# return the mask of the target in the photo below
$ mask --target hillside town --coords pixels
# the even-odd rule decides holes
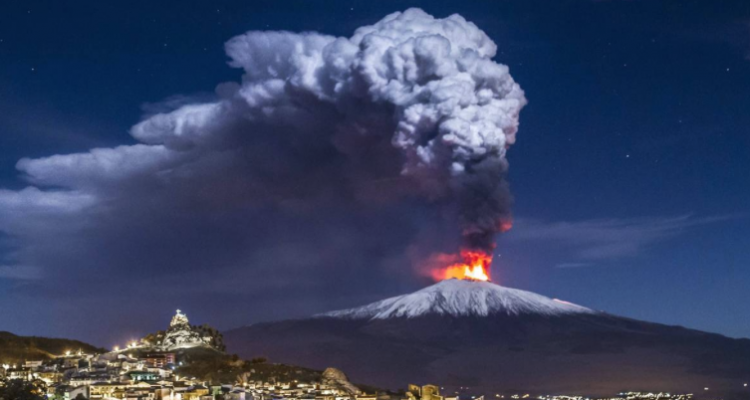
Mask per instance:
[[[41,360],[27,360],[21,364],[2,364],[0,368],[0,384],[11,382],[30,382],[43,389],[42,397],[51,400],[86,400],[91,399],[116,400],[463,400],[484,400],[484,396],[455,391],[452,396],[441,395],[441,387],[433,385],[408,385],[407,390],[399,392],[376,391],[367,394],[349,381],[344,373],[334,368],[329,368],[319,374],[308,374],[300,367],[289,367],[283,372],[269,375],[260,372],[278,365],[267,365],[265,359],[254,359],[249,362],[225,355],[222,334],[208,325],[196,326],[190,324],[187,316],[178,309],[168,328],[122,346],[116,346],[111,351],[98,354],[71,349],[58,356]],[[220,382],[184,373],[202,362],[210,368],[215,365],[237,367],[235,375]],[[674,395],[666,393],[641,393],[631,392],[608,398],[605,400],[691,400],[693,395]],[[518,399],[537,398],[541,400],[594,400],[578,396],[531,396],[527,394],[495,394],[496,398]],[[217,359],[226,360],[227,364],[214,364]]]
[[[0,370],[0,375],[6,382],[16,380],[44,383],[46,399],[65,400],[86,399],[161,400],[256,400],[279,399],[340,400],[346,399],[375,400],[375,396],[369,396],[347,381],[343,373],[333,368],[327,369],[318,381],[281,381],[273,377],[267,380],[254,379],[253,369],[238,375],[235,381],[211,382],[192,376],[181,375],[180,370],[191,356],[202,352],[205,356],[224,355],[221,333],[207,326],[190,326],[187,316],[178,309],[166,331],[155,333],[106,353],[92,354],[72,349],[54,358],[43,360],[29,360],[21,364],[12,365],[4,364]]]

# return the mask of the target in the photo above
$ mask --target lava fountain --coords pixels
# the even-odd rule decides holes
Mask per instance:
[[[457,279],[483,281],[489,281],[489,267],[492,261],[492,255],[478,250],[463,250],[460,255],[461,261],[453,264],[445,268],[434,270],[432,274],[433,278],[438,281],[453,278]]]

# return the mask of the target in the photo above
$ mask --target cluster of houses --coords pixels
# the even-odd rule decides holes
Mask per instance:
[[[179,376],[174,370],[176,360],[174,353],[155,353],[136,358],[119,351],[100,355],[69,353],[46,361],[28,361],[22,365],[3,365],[0,369],[0,375],[9,379],[40,380],[46,382],[48,399],[61,400],[91,399],[114,400],[302,400],[379,400],[377,396],[363,393],[345,380],[339,378],[344,375],[336,369],[326,370],[319,381],[305,382],[296,380],[288,382],[252,380],[252,374],[241,375],[236,382],[221,384],[211,384],[189,377]],[[411,386],[406,400],[457,400],[440,396],[435,386]]]
[[[3,365],[0,369],[0,376],[4,376],[8,379],[41,380],[46,384],[49,399],[71,400],[76,399],[125,399],[129,400],[186,399],[195,399],[206,400],[214,397],[200,397],[211,393],[211,389],[191,379],[180,377],[174,373],[174,353],[160,353],[148,354],[136,358],[118,351],[99,355],[87,354],[80,352],[68,353],[49,360],[39,361],[28,361],[21,365]],[[237,396],[236,399],[244,399],[244,396]]]
[[[48,400],[98,399],[111,400],[279,400],[378,400],[373,396],[365,395],[347,381],[341,372],[333,369],[324,372],[319,382],[306,382],[296,381],[286,382],[253,380],[252,374],[245,373],[234,382],[212,384],[198,380],[193,377],[179,375],[180,361],[177,354],[186,349],[201,347],[219,351],[223,347],[221,335],[206,326],[191,326],[186,315],[178,310],[166,331],[154,334],[149,337],[103,354],[87,354],[81,351],[72,351],[48,360],[28,361],[20,365],[0,365],[0,377],[30,381],[39,380],[46,384]]]
[[[350,388],[338,381],[323,379],[319,382],[270,382],[253,380],[251,374],[242,377],[238,381],[221,384],[211,384],[175,373],[178,363],[173,352],[148,353],[135,358],[126,351],[117,351],[99,355],[80,353],[69,353],[46,361],[28,361],[22,365],[3,365],[0,369],[0,375],[9,379],[38,380],[44,381],[47,387],[49,399],[62,400],[87,399],[158,400],[274,400],[278,399],[301,400],[377,400],[375,396],[370,396]]]

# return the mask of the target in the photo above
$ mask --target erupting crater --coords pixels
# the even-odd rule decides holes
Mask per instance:
[[[434,270],[431,275],[436,281],[440,281],[450,279],[454,279],[480,281],[490,281],[489,268],[492,262],[492,255],[478,250],[463,250],[460,255],[461,261],[448,266],[446,268]]]

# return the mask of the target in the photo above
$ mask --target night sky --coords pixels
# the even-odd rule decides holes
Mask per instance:
[[[327,142],[302,153],[272,153],[276,140],[231,142],[262,161],[237,163],[222,158],[222,152],[176,165],[165,159],[158,174],[141,173],[138,153],[113,167],[68,176],[53,168],[39,173],[57,178],[36,178],[22,167],[34,159],[137,144],[130,128],[151,116],[215,99],[244,73],[228,65],[224,42],[248,31],[316,32],[344,38],[394,12],[417,6],[438,19],[457,13],[480,27],[498,46],[494,61],[506,65],[529,99],[521,114],[516,144],[508,151],[508,179],[514,199],[514,228],[499,237],[492,273],[496,282],[629,317],[715,332],[734,337],[750,337],[750,14],[750,2],[744,1],[405,1],[273,1],[156,2],[152,1],[3,2],[0,6],[0,181],[0,273],[0,328],[17,334],[72,337],[108,347],[165,327],[177,307],[185,311],[194,323],[208,323],[222,329],[353,306],[418,289],[432,282],[413,267],[423,238],[443,229],[434,206],[410,197],[366,202],[333,184],[339,161]],[[261,201],[246,177],[290,177]],[[89,201],[82,192],[67,188],[66,179],[105,196],[92,208],[76,206]]]

